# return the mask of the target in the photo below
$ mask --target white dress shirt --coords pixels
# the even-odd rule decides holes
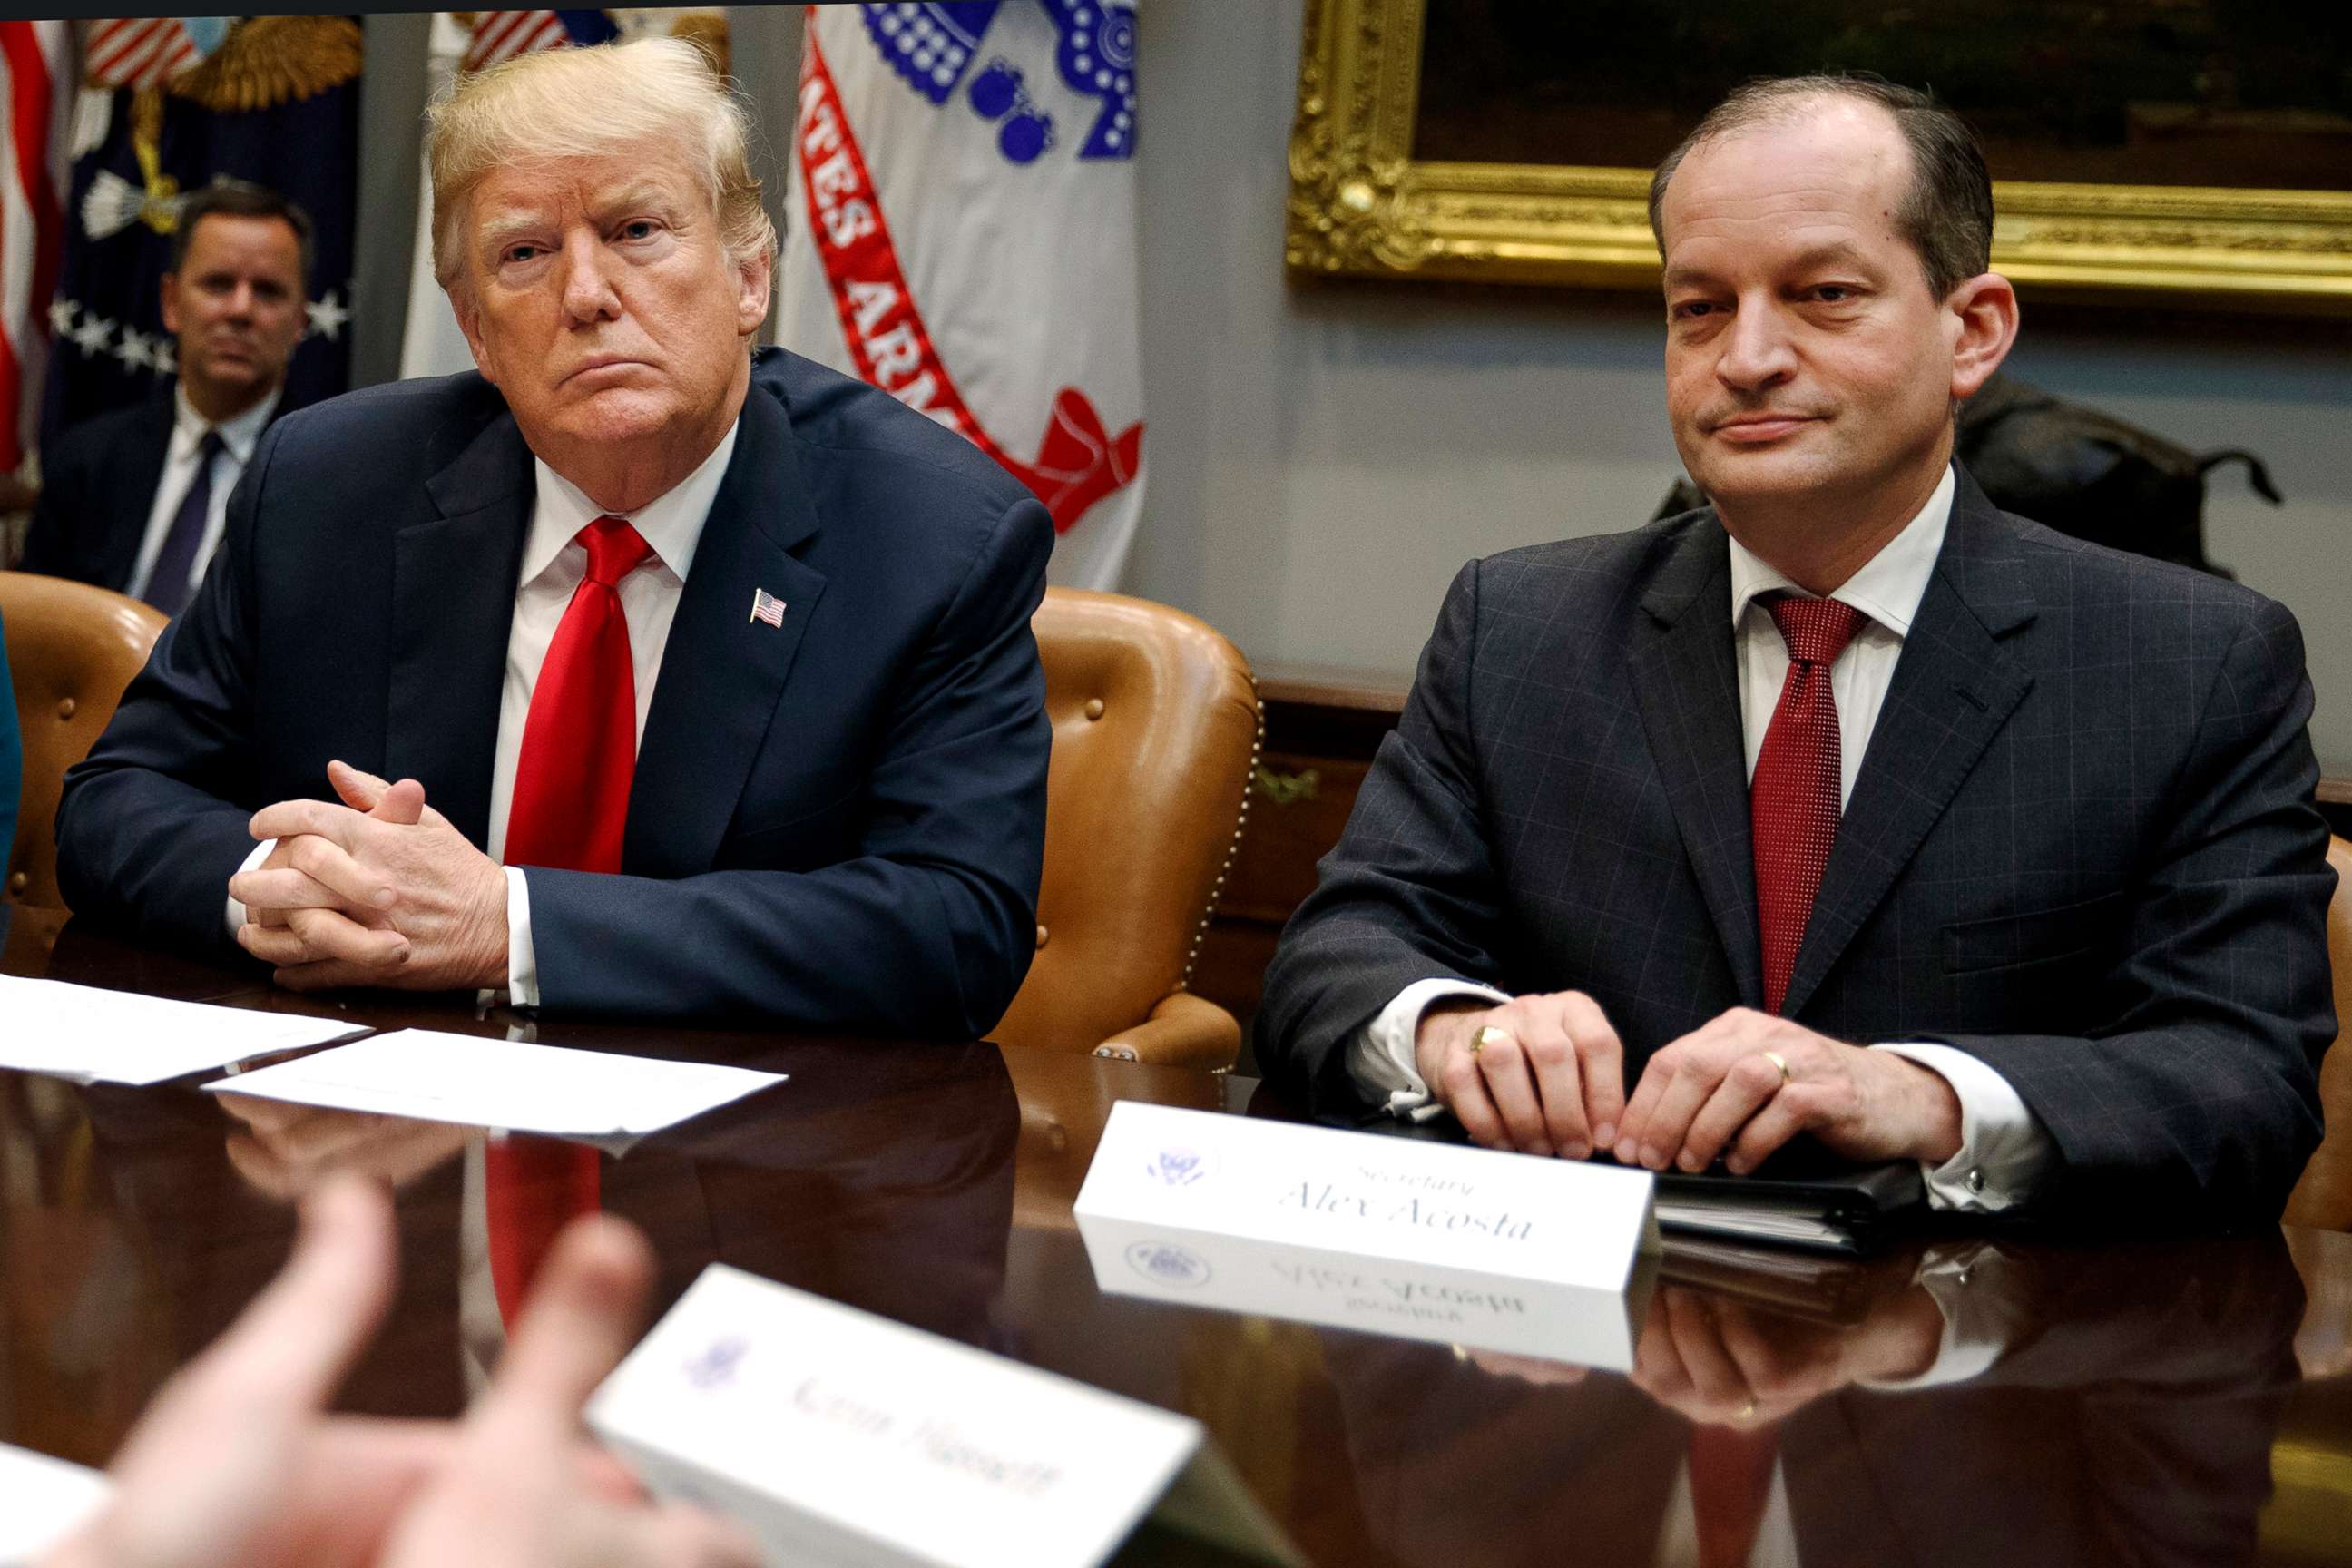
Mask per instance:
[[[1849,798],[1903,647],[1944,542],[1957,483],[1948,468],[1937,489],[1905,528],[1830,596],[1861,610],[1867,619],[1831,668],[1831,682],[1841,725],[1841,808]],[[1945,1045],[1906,1042],[1878,1045],[1935,1071],[1950,1084],[1961,1106],[1963,1140],[1958,1152],[1938,1166],[1921,1162],[1930,1203],[1939,1208],[1992,1211],[2009,1207],[2027,1197],[2054,1156],[2048,1135],[2005,1078],[1979,1058]],[[1416,1067],[1414,1043],[1422,1014],[1434,1002],[1465,995],[1508,1001],[1504,992],[1452,979],[1432,979],[1410,984],[1350,1042],[1346,1060],[1357,1087],[1385,1100],[1391,1113],[1423,1120],[1440,1112]],[[1805,592],[1735,540],[1729,541],[1732,630],[1738,668],[1746,763],[1750,779],[1790,666],[1786,645],[1759,596],[1772,591]]]
[[[191,405],[184,387],[174,386],[174,422],[163,467],[126,592],[131,597],[145,597],[155,564],[175,516],[196,479],[199,451],[205,435],[215,428]],[[217,426],[223,448],[214,457],[205,525],[191,567],[188,590],[198,584],[224,531],[227,503],[280,399],[282,388],[272,390],[259,404]]]
[[[699,538],[735,447],[740,420],[702,464],[664,495],[631,512],[606,512],[541,460],[534,459],[536,489],[510,626],[493,765],[487,849],[492,860],[502,860],[519,758],[532,694],[545,657],[574,592],[586,574],[587,552],[575,536],[591,522],[608,514],[628,521],[652,549],[649,557],[618,584],[617,592],[628,629],[635,686],[636,737],[642,740],[667,638]],[[517,1007],[536,1007],[539,995],[526,872],[508,867],[509,941],[507,1001]],[[231,898],[226,913],[232,933],[247,921],[244,906]],[[241,868],[257,867],[275,845],[275,839],[259,845]],[[401,759],[388,758],[387,766],[396,773]]]

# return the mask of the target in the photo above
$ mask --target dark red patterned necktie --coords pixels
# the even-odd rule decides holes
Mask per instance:
[[[589,554],[587,572],[565,610],[534,686],[518,760],[504,848],[507,864],[610,873],[619,871],[636,744],[634,669],[627,625],[616,591],[618,583],[646,560],[650,548],[627,521],[605,516],[576,536]],[[511,1328],[536,1270],[566,1222],[600,1207],[601,1162],[596,1149],[551,1139],[519,1136],[492,1141],[486,1149],[485,1209],[492,1279],[502,1319]]]
[[[1780,632],[1791,661],[1764,740],[1751,784],[1751,823],[1766,1011],[1780,1013],[1810,913],[1840,825],[1841,741],[1831,676],[1835,658],[1867,619],[1863,613],[1840,601],[1779,594],[1760,600]]]
[[[1750,1432],[1722,1426],[1695,1425],[1691,1434],[1689,1465],[1699,1568],[1748,1568],[1770,1500],[1772,1478],[1778,1464],[1777,1431],[1771,1426]]]

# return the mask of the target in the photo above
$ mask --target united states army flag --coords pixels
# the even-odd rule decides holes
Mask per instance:
[[[1058,531],[1052,580],[1083,587],[1117,586],[1144,496],[1133,158],[1138,131],[1134,7],[1092,0],[1000,0],[976,4],[874,4],[809,6],[793,150],[777,341],[860,377],[970,438],[1040,497]]]

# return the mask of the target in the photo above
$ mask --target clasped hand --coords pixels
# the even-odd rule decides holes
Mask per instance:
[[[506,981],[508,948],[505,873],[425,802],[423,786],[413,779],[388,783],[336,761],[327,773],[343,805],[299,799],[269,805],[254,816],[249,828],[256,840],[278,842],[260,865],[231,877],[227,891],[247,907],[247,920],[236,935],[246,951],[275,966],[277,982],[297,991],[365,986],[428,990],[501,985]]]
[[[1423,1079],[1483,1146],[1578,1159],[1604,1149],[1623,1163],[1696,1173],[1721,1157],[1732,1173],[1744,1174],[1800,1132],[1809,1133],[1834,1152],[1853,1160],[1914,1158],[1938,1163],[1958,1152],[1961,1131],[1958,1099],[1943,1077],[1896,1054],[1843,1044],[1773,1015],[1735,1007],[1653,1055],[1629,1099],[1623,1089],[1624,1048],[1598,1003],[1580,992],[1523,995],[1497,1007],[1438,1004],[1424,1013],[1416,1037],[1416,1059]]]

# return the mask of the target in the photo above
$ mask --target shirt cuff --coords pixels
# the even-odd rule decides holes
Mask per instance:
[[[1953,1247],[1930,1247],[1914,1276],[1914,1283],[1927,1289],[1946,1325],[1935,1361],[1923,1372],[1906,1378],[1861,1380],[1862,1385],[1885,1392],[1918,1391],[1969,1381],[1988,1372],[2030,1330],[2032,1313],[2012,1286],[2012,1265],[1992,1244],[1978,1242]]]
[[[507,867],[508,960],[507,1004],[517,1008],[536,1008],[540,1004],[536,962],[526,878],[521,868]]]
[[[1932,1209],[1988,1213],[2008,1209],[2029,1199],[2054,1161],[2055,1152],[2048,1133],[2006,1079],[1981,1059],[1950,1046],[1924,1042],[1882,1043],[1871,1048],[1890,1051],[1937,1073],[1948,1081],[1960,1102],[1963,1141],[1957,1153],[1938,1166],[1920,1162]]]
[[[237,931],[250,921],[246,906],[233,896],[225,896],[225,918],[229,940],[235,942]],[[279,840],[272,838],[259,843],[238,867],[236,875],[257,868],[275,848]]]
[[[1389,1114],[1419,1121],[1435,1117],[1444,1109],[1432,1099],[1428,1087],[1417,1070],[1414,1042],[1423,1015],[1433,1003],[1458,998],[1487,999],[1498,1005],[1511,1000],[1507,994],[1492,987],[1457,979],[1429,979],[1408,984],[1348,1046],[1346,1060],[1351,1081],[1368,1097],[1382,1102]]]

